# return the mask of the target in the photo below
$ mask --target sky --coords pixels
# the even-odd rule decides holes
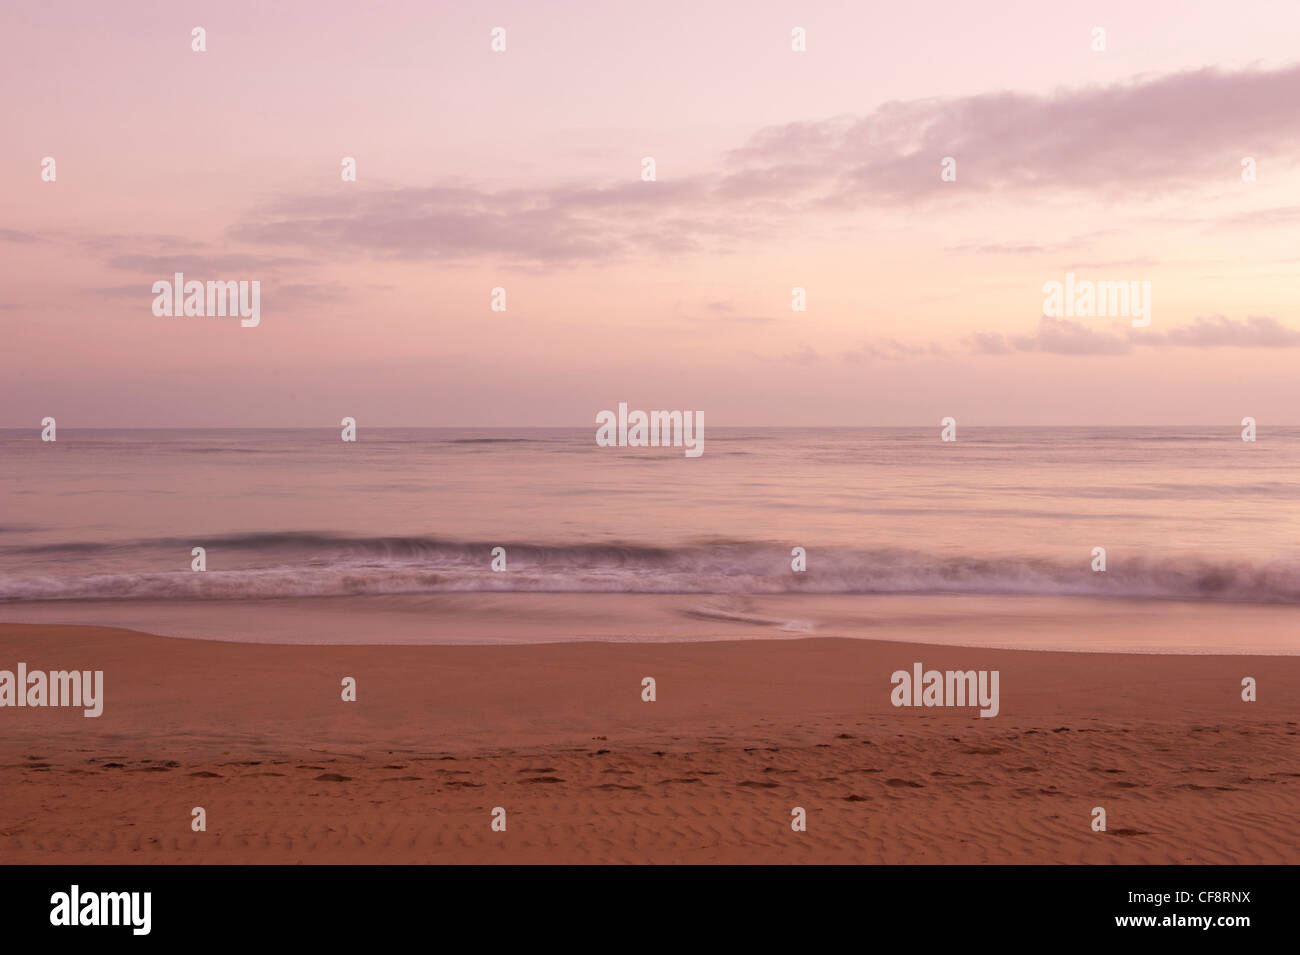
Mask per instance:
[[[608,3],[49,2],[0,7],[0,427],[88,427],[335,427],[344,415],[366,426],[593,426],[596,412],[618,407],[703,410],[710,425],[929,425],[1172,424],[1300,424],[1300,109],[1300,5],[1288,2],[886,3],[704,2]],[[154,284],[186,279],[260,282],[260,324],[243,328],[238,318],[154,315]],[[1076,280],[1151,283],[1150,324],[1121,315],[1045,316],[1044,285]],[[807,311],[792,310],[793,288],[805,289]],[[342,180],[343,157],[355,159],[356,181]],[[492,310],[494,288],[505,288],[505,311]]]

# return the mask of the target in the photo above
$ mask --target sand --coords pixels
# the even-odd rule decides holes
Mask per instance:
[[[0,606],[0,621],[108,626],[178,637],[277,644],[511,644],[590,641],[670,642],[832,636],[995,648],[1132,652],[1300,654],[1295,607],[1283,605],[984,595],[759,595],[474,592],[464,593],[209,601],[75,600],[12,603]]]
[[[0,624],[0,669],[103,669],[105,713],[96,720],[66,709],[0,708],[0,860],[10,863],[1131,863],[1300,863],[1300,657],[1109,654],[984,649],[827,637],[682,643],[551,643],[529,646],[284,646],[178,639],[107,627]],[[998,669],[1001,713],[983,720],[972,709],[891,707],[889,674],[918,662],[937,669]],[[1259,702],[1240,700],[1244,675],[1259,680]],[[357,678],[357,703],[340,700],[343,677]],[[807,832],[790,829],[794,806],[807,810]],[[207,831],[191,831],[191,809],[206,809]],[[657,701],[640,699],[645,675],[657,680]],[[491,830],[493,807],[506,809],[506,832]],[[1107,812],[1107,832],[1091,830],[1092,809]]]

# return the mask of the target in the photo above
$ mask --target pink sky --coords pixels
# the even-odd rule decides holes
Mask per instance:
[[[1300,5],[1253,2],[829,4],[809,3],[159,3],[10,3],[0,10],[0,331],[0,426],[33,427],[49,414],[63,427],[335,425],[346,414],[366,425],[592,425],[596,410],[617,406],[705,410],[711,426],[769,424],[997,424],[1300,423],[1300,255],[1294,238],[1300,221]],[[261,281],[262,324],[242,329],[236,319],[154,317],[152,285],[180,270],[189,278]],[[1072,272],[1092,280],[1152,282],[1152,326],[1106,317],[1044,322],[1042,285]],[[341,157],[356,157],[358,182],[340,181]],[[807,288],[808,312],[791,312],[791,287]],[[656,158],[658,182],[641,182],[641,157]],[[808,52],[790,51],[791,28],[807,29]],[[957,159],[957,182],[940,181],[941,157]],[[508,311],[489,310],[494,286],[507,288]],[[489,50],[491,28],[507,30],[507,52]],[[1258,181],[1242,183],[1241,159],[1255,157]],[[207,52],[190,50],[194,26],[207,30]],[[41,181],[44,156],[56,158],[57,181]],[[1095,26],[1107,29],[1105,53],[1090,49]]]

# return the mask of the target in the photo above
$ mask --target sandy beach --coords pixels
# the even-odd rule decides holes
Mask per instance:
[[[906,641],[817,636],[762,640],[771,627],[736,622],[703,642],[437,646],[272,645],[168,637],[94,626],[0,624],[0,669],[102,669],[105,709],[93,720],[76,709],[0,709],[0,858],[11,863],[1074,863],[1300,863],[1299,657],[1112,653],[964,648]],[[1001,712],[984,720],[971,708],[895,708],[890,701],[890,674],[920,661],[928,669],[998,669]],[[1241,701],[1241,679],[1258,680],[1258,702]],[[357,702],[340,699],[344,677],[357,680]],[[1106,809],[1107,832],[1091,831],[1091,812]],[[191,810],[206,810],[207,831],[191,831]],[[807,831],[791,830],[793,808],[806,809]],[[642,702],[642,679],[656,679],[656,701]],[[506,832],[491,829],[493,808],[506,809]]]

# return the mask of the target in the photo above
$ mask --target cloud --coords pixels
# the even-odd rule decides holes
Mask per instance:
[[[841,359],[851,362],[860,362],[874,359],[883,360],[896,360],[905,358],[925,356],[942,356],[948,353],[939,343],[931,342],[925,345],[912,345],[892,339],[877,339],[870,341],[865,341],[855,348],[841,353]]]
[[[1116,355],[1131,352],[1135,346],[1207,348],[1229,347],[1252,348],[1283,348],[1300,347],[1300,331],[1285,327],[1272,317],[1256,316],[1235,320],[1220,316],[1197,318],[1193,323],[1174,327],[1164,333],[1155,329],[1129,330],[1123,334],[1092,329],[1080,322],[1043,316],[1036,331],[1029,334],[1008,336],[995,332],[975,332],[964,340],[972,354],[1003,355],[1021,352],[1042,352],[1066,355]]]
[[[762,326],[788,323],[791,319],[779,319],[768,316],[752,315],[730,315],[718,317],[700,320],[711,324],[737,324],[757,326]]]
[[[342,201],[337,196],[301,197],[273,208],[261,219],[231,229],[230,238],[256,244],[290,245],[336,253],[360,249],[382,258],[462,261],[488,257],[531,263],[568,264],[619,259],[633,253],[674,255],[709,247],[722,251],[751,228],[711,204],[702,180],[675,183],[637,182],[603,186],[560,186],[552,189],[516,190],[494,193],[461,186],[359,191]]]
[[[1300,331],[1285,327],[1274,318],[1265,316],[1252,316],[1242,320],[1234,320],[1221,316],[1197,318],[1192,324],[1173,328],[1162,335],[1150,336],[1152,344],[1164,343],[1168,345],[1198,348],[1230,347],[1253,348],[1287,348],[1300,346]]]
[[[977,332],[968,337],[967,342],[972,352],[979,354],[1011,354],[1016,350],[1007,340],[1003,334],[994,332]]]
[[[1123,354],[1132,350],[1133,346],[1129,340],[1119,335],[1092,329],[1077,321],[1043,316],[1036,330],[1030,334],[1006,336],[992,332],[976,333],[968,337],[967,344],[973,352],[981,354],[1010,354],[1016,352],[1040,352],[1064,355],[1110,355]]]
[[[726,178],[730,191],[751,197],[776,191],[810,191],[836,203],[890,200],[910,202],[950,190],[1077,190],[1083,192],[1157,188],[1176,189],[1204,181],[1207,175],[1237,175],[1243,142],[1259,153],[1281,153],[1300,144],[1300,115],[1291,106],[1300,96],[1300,65],[1273,71],[1207,69],[1038,96],[1007,92],[886,104],[867,116],[788,124],[760,132],[731,158],[744,167]],[[941,182],[938,161],[948,155],[957,161],[958,183]]]
[[[454,262],[488,257],[530,266],[612,261],[633,256],[732,251],[738,244],[775,236],[798,215],[806,232],[809,211],[841,211],[1002,192],[1020,198],[1035,191],[1087,195],[1175,192],[1237,175],[1244,142],[1258,154],[1284,155],[1300,153],[1300,65],[1274,71],[1208,69],[1041,95],[1004,92],[886,104],[868,114],[786,124],[762,129],[710,173],[664,182],[627,181],[609,184],[559,183],[544,187],[491,191],[464,183],[402,188],[367,188],[292,198],[258,211],[229,233],[231,238],[259,245],[293,246],[337,254],[361,251],[383,258]],[[958,160],[958,182],[941,182],[938,161],[946,155]],[[1031,252],[1029,245],[984,251]]]
[[[1009,255],[1018,256],[1044,254],[1052,251],[1054,247],[1045,244],[1033,243],[967,243],[950,247],[948,251],[957,253],[983,255]]]
[[[281,284],[275,283],[269,286],[268,298],[273,295],[284,300],[292,300],[330,303],[353,297],[355,291],[351,287],[335,282],[298,282]]]
[[[206,243],[198,239],[182,237],[174,234],[152,233],[97,233],[88,235],[59,232],[52,235],[59,240],[75,242],[88,251],[103,254],[111,253],[123,247],[128,247],[162,253],[174,252],[180,249],[197,249],[205,247]]]
[[[1221,217],[1218,221],[1224,225],[1256,228],[1263,226],[1291,226],[1300,222],[1300,205],[1283,206],[1252,210]]]
[[[6,228],[0,228],[0,241],[16,243],[30,243],[42,241],[39,237],[34,234]]]
[[[255,274],[264,271],[272,271],[285,266],[303,265],[303,260],[262,254],[242,253],[212,254],[208,252],[179,255],[122,254],[110,257],[106,264],[115,269],[145,273],[152,276],[169,278],[176,272],[189,273],[192,278],[223,278],[232,273]]]
[[[1013,347],[1021,351],[1034,351],[1065,355],[1110,355],[1123,354],[1132,350],[1133,345],[1128,339],[1117,334],[1092,329],[1080,322],[1043,316],[1037,329],[1031,335],[1013,336],[1010,340]]]
[[[805,344],[802,348],[797,351],[784,354],[781,360],[794,363],[809,363],[819,361],[821,357],[811,346]]]

